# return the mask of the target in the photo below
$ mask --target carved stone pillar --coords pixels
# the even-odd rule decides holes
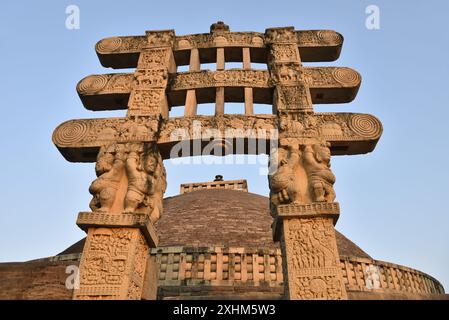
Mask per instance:
[[[215,111],[215,115],[223,115],[225,111],[225,87],[216,87]],[[216,39],[220,39],[223,35],[230,32],[229,26],[224,24],[224,23],[220,21],[211,25],[210,30],[210,34]],[[224,71],[226,63],[225,58],[225,47],[216,47],[216,71]]]
[[[168,81],[168,74],[176,72],[176,65],[174,59],[172,47],[174,42],[175,34],[173,30],[168,30],[164,31],[147,31],[147,44],[140,54],[137,67],[135,71],[133,85],[128,104],[128,116],[153,115],[161,115],[165,118],[168,118],[169,109],[166,92]]]
[[[184,116],[188,117],[191,116],[195,116],[197,113],[197,103],[198,105],[196,94],[196,90],[194,89],[190,89],[192,90],[187,90],[186,95]],[[200,71],[201,67],[199,52],[199,48],[191,48],[190,53],[189,72],[196,72]]]
[[[153,224],[160,216],[162,212],[162,201],[166,186],[166,178],[162,160],[155,143],[116,143],[101,147],[97,160],[96,169],[98,178],[94,180],[89,189],[93,196],[90,206],[93,212],[81,212],[78,217],[77,225],[88,233],[80,264],[80,287],[74,291],[74,299],[141,299],[147,297],[155,297],[155,292],[148,292],[148,285],[144,284],[145,279],[155,279],[146,274],[150,248],[157,246],[157,237]]]
[[[302,68],[300,56],[295,32],[293,27],[286,27],[284,28],[275,28],[267,29],[265,33],[265,39],[269,47],[268,66],[271,78],[275,86],[273,104],[273,110],[275,114],[282,111],[309,112],[313,112],[312,101],[308,84]]]
[[[300,205],[291,204],[278,206],[274,229],[274,239],[280,242],[283,255],[283,268],[285,288],[285,298],[292,300],[339,299],[347,299],[345,288],[340,268],[340,260],[336,243],[334,224],[338,218],[339,208],[338,203],[315,203]]]
[[[269,178],[271,211],[274,218],[273,231],[274,241],[281,241],[285,290],[285,298],[293,300],[302,299],[347,299],[346,293],[340,268],[340,261],[336,243],[334,225],[338,219],[339,211],[338,203],[334,202],[335,196],[333,185],[335,178],[330,169],[330,151],[327,143],[311,139],[291,139],[281,139],[281,145],[276,155],[272,157],[271,161],[276,161],[277,169]]]
[[[215,110],[215,115],[224,115],[225,101],[224,87],[217,87],[216,89]],[[219,71],[223,71],[225,68],[225,59],[224,48],[217,48],[216,59],[216,70]]]

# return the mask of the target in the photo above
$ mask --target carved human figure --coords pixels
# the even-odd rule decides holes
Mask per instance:
[[[315,252],[315,254],[318,258],[318,266],[322,267],[326,267],[335,266],[335,253],[333,250],[330,240],[333,236],[333,230],[326,226],[324,221],[313,221],[312,227],[311,238],[311,242]]]
[[[132,212],[149,213],[152,222],[157,221],[162,213],[162,201],[166,186],[166,181],[165,168],[163,167],[162,158],[158,152],[145,152],[142,154],[136,151],[131,151],[128,156],[125,167],[128,180],[128,187],[125,199],[125,212]]]
[[[141,164],[141,157],[137,151],[131,151],[128,155],[126,162],[125,168],[128,179],[128,187],[127,192],[125,197],[124,212],[133,212],[137,209],[139,205],[142,205],[146,193],[149,188],[147,178],[147,174]]]
[[[148,179],[151,180],[149,184],[150,188],[146,198],[145,202],[148,207],[150,211],[150,220],[154,223],[159,219],[162,213],[163,209],[163,196],[165,192],[167,186],[166,179],[166,173],[165,168],[163,164],[162,158],[158,152],[151,154],[149,161],[146,162],[146,166],[145,170],[149,175]]]
[[[299,225],[290,226],[289,230],[288,239],[292,246],[291,254],[294,265],[300,269],[305,268],[311,268],[330,267],[335,266],[335,253],[329,240],[332,236],[332,230],[326,227],[322,221],[304,220]]]
[[[123,170],[124,166],[124,154],[120,151],[116,152],[104,149],[99,153],[96,165],[96,173],[98,178],[94,180],[90,186],[89,192],[94,196],[89,205],[92,211],[107,212],[110,210],[114,202]]]
[[[270,196],[271,204],[276,205],[284,203],[298,202],[300,198],[300,191],[298,182],[296,178],[296,168],[300,165],[301,153],[298,146],[292,146],[287,149],[281,148],[278,149],[278,168],[273,174],[269,175]]]
[[[331,152],[330,154],[329,144],[323,144],[305,145],[303,156],[304,167],[308,177],[309,187],[313,201],[318,202],[333,202],[335,198],[335,193],[332,185],[335,183],[335,177],[330,168],[330,160]]]

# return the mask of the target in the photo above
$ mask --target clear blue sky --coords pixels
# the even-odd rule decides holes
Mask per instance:
[[[75,84],[87,74],[114,72],[101,67],[94,50],[95,42],[107,36],[144,34],[144,30],[173,28],[179,34],[208,32],[210,24],[222,19],[235,31],[264,31],[266,27],[294,26],[298,29],[335,29],[345,36],[341,58],[334,63],[320,64],[353,67],[363,76],[362,86],[355,101],[349,104],[316,106],[316,111],[349,111],[375,114],[384,124],[384,133],[375,151],[368,155],[333,157],[332,167],[338,179],[335,186],[342,213],[337,228],[375,258],[409,266],[433,275],[449,290],[449,206],[443,203],[449,199],[448,139],[449,59],[448,1],[296,1],[122,1],[16,1],[3,2],[0,13],[1,57],[1,97],[2,123],[0,133],[2,143],[1,168],[0,261],[20,261],[54,255],[84,236],[75,224],[78,211],[87,210],[90,199],[88,187],[94,177],[94,165],[67,163],[51,142],[52,130],[67,119],[125,115],[124,111],[95,113],[84,109],[76,93]],[[268,195],[267,177],[259,175],[258,165],[212,166],[180,166],[166,162],[168,173],[168,196],[177,194],[180,182],[209,181],[218,172],[228,179],[247,178],[250,192]],[[66,30],[65,25],[65,7],[71,4],[79,5],[80,13],[80,30]],[[380,7],[380,30],[368,30],[365,26],[365,9],[370,3]]]

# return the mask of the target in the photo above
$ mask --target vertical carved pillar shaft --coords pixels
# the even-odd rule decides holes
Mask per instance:
[[[74,291],[74,299],[79,300],[102,300],[106,299],[135,300],[142,299],[142,290],[144,286],[145,272],[149,251],[149,246],[141,232],[138,228],[114,228],[92,227],[88,228],[87,237],[80,264],[80,288]]]
[[[339,212],[338,203],[334,202],[335,194],[333,187],[335,177],[330,169],[330,152],[328,143],[313,139],[281,138],[285,132],[281,132],[280,147],[276,155],[270,159],[277,163],[276,171],[269,176],[270,194],[270,204],[275,221],[273,225],[273,237],[275,241],[280,241],[283,260],[283,267],[286,299],[346,299],[347,297],[339,263],[340,260],[336,243],[334,225],[338,218]]]
[[[197,104],[196,93],[194,89],[190,89],[192,90],[187,90],[186,96],[185,107],[185,116],[195,116],[197,113]],[[192,72],[196,71],[200,71],[200,62],[199,51],[197,48],[193,48],[192,50],[191,48],[189,71]]]
[[[252,115],[254,114],[253,97],[253,89],[251,88],[244,88],[245,100],[245,115]]]
[[[168,73],[176,72],[176,67],[173,54],[172,47],[175,35],[173,30],[166,31],[151,31],[147,32],[147,46],[140,54],[137,68],[135,72],[133,86],[128,104],[128,116],[151,115],[160,115],[165,118],[168,118],[169,108],[166,94],[166,90],[168,82]]]
[[[166,186],[166,178],[161,156],[158,151],[155,143],[116,143],[102,147],[99,153],[96,165],[97,179],[93,181],[89,189],[93,197],[90,206],[93,212],[80,212],[77,221],[78,226],[87,232],[87,238],[80,265],[80,287],[74,291],[74,299],[145,299],[144,294],[153,298],[156,294],[144,290],[145,286],[144,279],[155,279],[145,274],[150,248],[157,246],[157,236],[152,224],[160,217],[162,210],[162,201]]]
[[[269,48],[268,66],[272,80],[275,84],[273,107],[275,112],[289,111],[292,112],[313,112],[312,102],[309,87],[306,79],[303,74],[301,62],[295,33],[293,28],[288,27],[286,28],[279,28],[267,29],[265,33],[266,38]]]
[[[245,115],[252,115],[254,114],[253,99],[253,89],[245,86],[244,91],[245,111]],[[243,48],[243,53],[242,51],[243,57],[243,69],[245,70],[249,70],[251,69],[250,48]]]
[[[223,115],[224,113],[224,107],[225,103],[224,94],[224,87],[217,87],[216,90],[216,94],[215,111],[215,115]]]
[[[290,300],[334,300],[347,299],[346,292],[340,268],[340,262],[335,235],[334,224],[338,216],[338,203],[331,204],[291,205],[281,205],[277,207],[276,229],[274,235],[275,239],[280,241],[283,255],[283,268],[285,288],[285,297]]]
[[[218,49],[217,47],[216,58],[216,70],[217,70],[221,71],[225,69],[225,59],[224,48],[220,47]]]
[[[266,29],[265,40],[269,47],[269,59],[268,63],[271,79],[275,85],[273,108],[280,121],[280,147],[274,160],[278,168],[269,178],[271,211],[275,221],[273,228],[274,239],[281,242],[284,267],[285,299],[346,299],[347,297],[339,265],[339,256],[337,248],[334,228],[339,212],[338,203],[334,203],[335,195],[333,188],[335,177],[330,169],[330,151],[327,143],[310,139],[295,138],[297,127],[304,124],[296,123],[296,114],[313,112],[310,91],[302,69],[294,28],[289,27]]]
[[[220,115],[224,114],[224,87],[218,87],[217,86],[216,91],[215,116],[216,115]],[[221,71],[225,69],[225,63],[224,48],[217,48],[216,59],[216,69],[217,71]]]

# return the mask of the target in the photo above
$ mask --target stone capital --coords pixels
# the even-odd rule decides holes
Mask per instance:
[[[276,208],[276,214],[275,219],[272,226],[273,237],[274,241],[279,241],[281,237],[283,221],[290,219],[300,219],[321,218],[325,218],[332,219],[333,225],[335,225],[338,220],[340,212],[339,203],[335,202],[331,203],[321,202],[314,202],[316,203],[304,204],[292,204],[278,205]]]
[[[106,228],[136,228],[140,229],[147,243],[150,248],[157,247],[158,243],[158,237],[155,229],[148,215],[143,214],[129,213],[115,214],[92,212],[80,212],[77,219],[76,223],[83,231],[87,232],[89,228],[97,228],[101,227]]]

